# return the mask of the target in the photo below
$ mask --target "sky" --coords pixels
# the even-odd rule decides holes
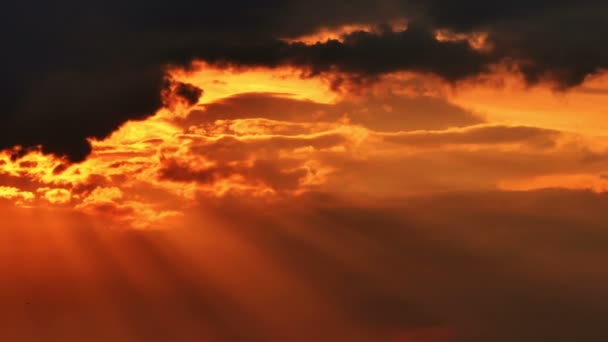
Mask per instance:
[[[603,1],[536,0],[503,2],[424,0],[234,1],[213,2],[178,0],[172,2],[63,0],[55,3],[9,1],[0,12],[0,33],[4,52],[0,59],[0,339],[10,341],[330,341],[447,342],[607,341],[608,271],[608,51],[605,42],[608,7]]]

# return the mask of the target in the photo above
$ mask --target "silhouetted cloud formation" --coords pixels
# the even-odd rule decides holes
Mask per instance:
[[[65,0],[58,3],[12,1],[3,5],[0,17],[0,34],[4,52],[0,58],[0,125],[3,129],[0,139],[0,148],[41,146],[44,152],[67,156],[72,161],[82,161],[91,150],[86,138],[103,138],[128,119],[142,119],[162,106],[161,90],[167,85],[166,66],[188,66],[194,59],[219,64],[273,67],[287,65],[303,68],[309,75],[331,72],[372,79],[379,74],[403,70],[435,74],[449,81],[456,81],[486,72],[491,65],[504,62],[513,63],[531,83],[548,78],[561,88],[578,84],[588,75],[608,66],[608,50],[602,39],[608,33],[604,22],[607,5],[599,1],[519,1],[497,4],[485,1],[374,1],[284,1],[270,0],[253,2],[237,1],[213,2],[183,0],[154,4],[139,0],[123,1],[91,1],[84,3],[72,0]],[[357,31],[346,34],[341,39],[309,44],[283,40],[313,33],[322,27],[334,27],[354,23],[375,25],[379,28],[371,32]],[[436,29],[445,29],[458,33],[487,32],[491,50],[473,49],[466,40],[438,41],[435,37]],[[393,29],[386,23],[399,18],[411,19],[408,30]],[[185,94],[188,102],[193,103],[197,93],[189,90]]]

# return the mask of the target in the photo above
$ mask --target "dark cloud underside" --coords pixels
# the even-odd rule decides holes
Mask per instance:
[[[0,36],[4,51],[0,59],[0,148],[43,146],[43,151],[66,156],[73,161],[83,160],[90,150],[86,137],[103,138],[128,119],[141,119],[151,114],[162,105],[160,92],[166,85],[164,70],[169,65],[185,66],[197,59],[214,63],[244,66],[269,66],[290,65],[302,68],[312,74],[338,72],[358,77],[371,78],[384,73],[403,70],[431,73],[450,81],[471,77],[487,71],[491,64],[506,61],[515,63],[531,83],[548,78],[562,88],[579,84],[584,77],[608,66],[608,51],[604,42],[606,5],[599,1],[519,1],[497,4],[484,1],[367,1],[225,1],[221,2],[177,1],[151,4],[143,1],[90,1],[85,3],[66,0],[53,3],[40,1],[3,3],[0,13]],[[334,40],[311,45],[284,42],[280,39],[314,32],[320,27],[333,27],[351,23],[383,24],[398,18],[415,18],[407,31],[394,31],[386,27],[374,33],[354,32],[344,37],[343,41]],[[490,53],[474,50],[465,41],[438,42],[432,33],[437,29],[447,29],[461,33],[486,31],[494,48]],[[197,93],[189,90],[186,95],[189,103]]]

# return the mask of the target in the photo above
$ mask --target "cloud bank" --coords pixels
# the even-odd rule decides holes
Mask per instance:
[[[606,5],[600,1],[516,1],[497,5],[482,1],[370,1],[266,1],[253,3],[240,1],[220,3],[183,0],[154,5],[139,1],[97,1],[84,3],[67,0],[53,5],[39,1],[25,4],[13,1],[2,6],[0,30],[5,52],[0,59],[0,125],[4,129],[0,139],[0,149],[19,147],[23,149],[41,147],[44,152],[65,156],[72,161],[81,161],[92,151],[87,138],[103,139],[124,122],[148,117],[163,105],[161,91],[167,87],[167,67],[189,67],[192,61],[199,60],[218,65],[242,67],[296,66],[309,76],[329,73],[359,80],[372,79],[388,72],[407,71],[434,74],[448,81],[467,79],[490,71],[493,65],[506,63],[523,74],[530,84],[549,79],[562,89],[579,84],[588,76],[606,68],[607,52],[603,39],[607,32],[604,24]],[[354,24],[377,28],[370,31],[345,32],[341,38],[313,43],[298,42],[298,37],[312,34],[324,28],[334,28]],[[486,34],[487,49],[475,48],[464,38],[479,33]],[[177,93],[186,96],[187,102],[194,103],[198,93],[181,88]],[[437,39],[437,30],[448,30],[455,39]],[[408,20],[408,29],[390,26],[394,20]]]

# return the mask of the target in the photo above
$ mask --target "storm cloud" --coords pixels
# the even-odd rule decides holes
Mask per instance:
[[[370,79],[382,74],[398,71],[411,71],[433,74],[451,82],[469,78],[488,72],[490,67],[498,63],[508,63],[521,72],[530,83],[549,80],[562,89],[581,83],[585,77],[608,67],[608,52],[602,39],[608,33],[604,24],[606,5],[598,1],[519,1],[497,4],[485,1],[394,1],[258,1],[254,3],[241,1],[208,2],[184,0],[154,4],[142,1],[90,1],[85,3],[71,0],[56,3],[11,1],[2,5],[0,17],[0,36],[4,51],[0,59],[0,150],[19,146],[23,149],[41,147],[43,152],[65,156],[72,161],[82,161],[92,151],[87,138],[104,138],[126,121],[141,119],[151,115],[163,105],[161,93],[170,83],[166,71],[169,66],[188,67],[195,59],[219,65],[278,67],[287,65],[300,68],[308,75],[331,73]],[[309,44],[297,41],[296,37],[347,24],[367,24],[378,28],[370,32],[358,31],[345,34],[340,40],[330,40]],[[439,28],[460,34],[487,33],[490,51],[475,49],[465,40],[438,41],[435,33]],[[397,19],[409,20],[408,30],[391,28],[387,23]],[[194,103],[200,92],[189,89],[185,94],[187,103]]]

